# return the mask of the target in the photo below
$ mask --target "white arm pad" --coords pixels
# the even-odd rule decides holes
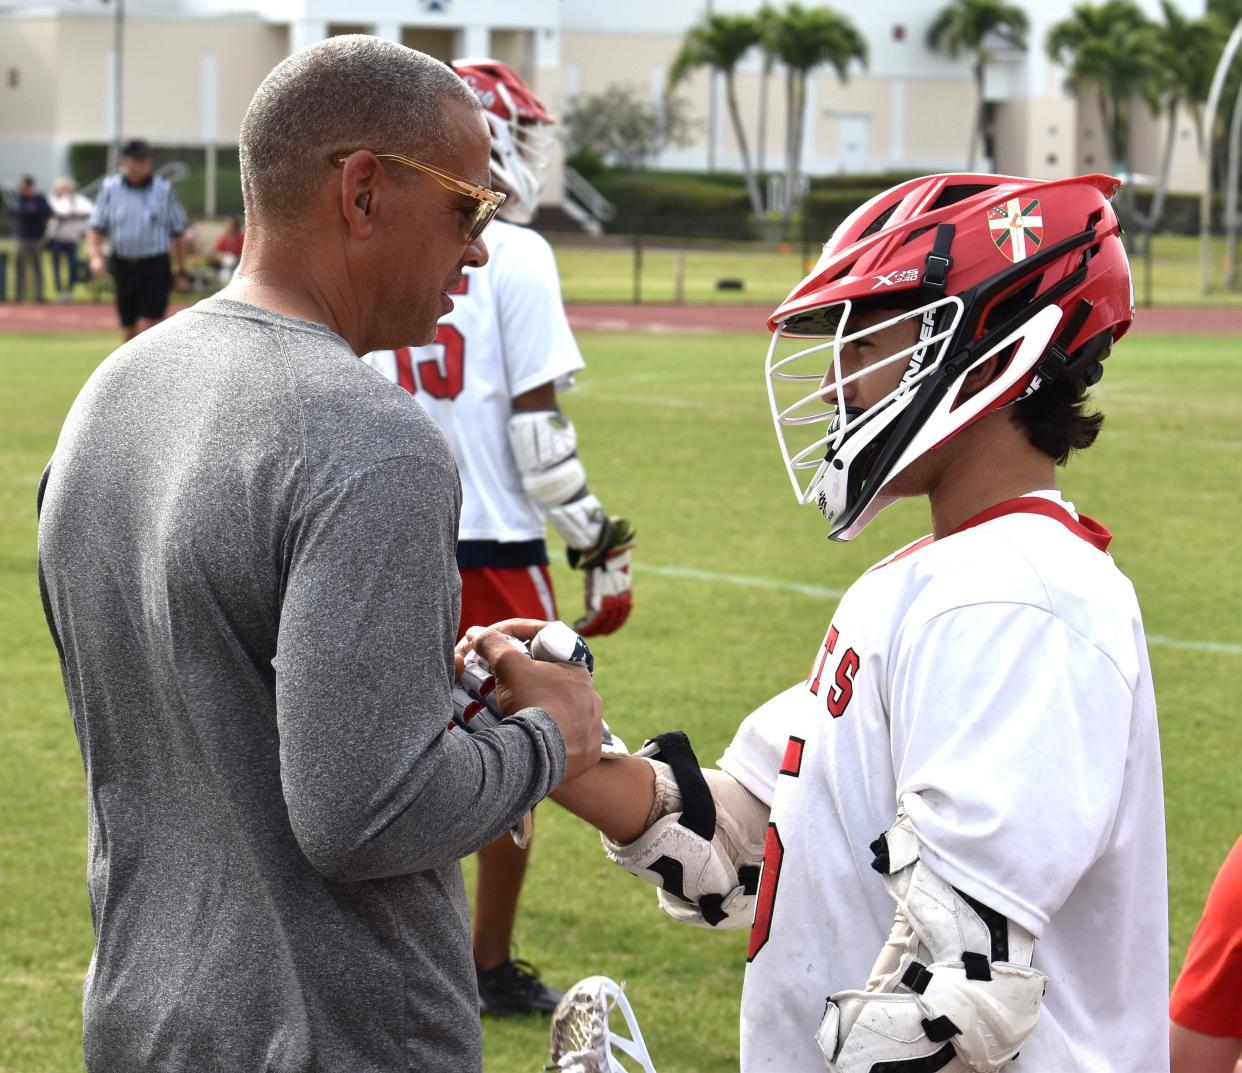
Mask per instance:
[[[664,736],[637,753],[653,766],[655,777],[655,797],[647,829],[634,841],[624,846],[601,836],[605,851],[613,862],[660,888],[659,901],[662,910],[676,919],[701,926],[737,928],[750,926],[752,919],[769,809],[727,773],[710,769],[697,769],[714,806],[714,831],[710,840],[694,829],[699,821],[683,821],[684,803],[675,768],[651,756]]]
[[[896,904],[894,925],[864,991],[843,991],[831,995],[817,1037],[829,1069],[835,1073],[868,1073],[877,1063],[897,1063],[936,1058],[945,1060],[933,1067],[949,1073],[993,1073],[1012,1060],[1037,1025],[1047,977],[1031,967],[1035,941],[1029,932],[949,885],[918,858],[918,841],[903,808],[894,826],[872,845],[887,889]]]
[[[606,515],[599,499],[590,492],[568,503],[548,508],[547,516],[568,546],[583,551],[593,549],[599,542],[606,524]]]
[[[572,423],[557,410],[517,411],[510,416],[507,428],[509,442],[525,493],[534,502],[545,508],[562,504],[581,495],[586,485],[585,471],[577,457],[576,431]]]
[[[508,438],[525,494],[530,500],[548,512],[548,517],[568,546],[580,550],[592,548],[598,543],[607,518],[598,499],[588,492],[585,469],[577,456],[576,432],[572,423],[557,410],[515,411],[508,421]]]

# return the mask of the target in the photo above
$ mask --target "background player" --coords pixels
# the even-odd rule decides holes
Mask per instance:
[[[844,594],[804,681],[747,717],[716,769],[701,772],[684,736],[661,735],[638,756],[613,760],[556,792],[557,800],[601,828],[614,861],[661,887],[660,904],[670,915],[704,925],[752,925],[741,1017],[742,1070],[985,1070],[1005,1066],[1020,1049],[1026,1073],[1162,1073],[1169,1068],[1164,1025],[1167,972],[1166,859],[1156,712],[1141,618],[1132,587],[1105,552],[1110,535],[1056,492],[1055,466],[1095,440],[1102,419],[1083,405],[1112,345],[1131,325],[1133,290],[1110,199],[1119,184],[1101,175],[1046,183],[984,174],[913,179],[865,203],[840,226],[813,271],[770,318],[769,393],[784,460],[799,501],[820,506],[836,539],[856,537],[883,506],[906,496],[928,496],[933,534],[883,559]]]
[[[520,76],[508,66],[491,60],[457,60],[452,66],[478,95],[492,130],[492,185],[508,195],[502,215],[487,231],[490,260],[483,268],[466,268],[432,345],[372,353],[364,360],[417,397],[445,433],[460,469],[463,494],[458,563],[462,578],[462,627],[514,617],[557,618],[545,543],[547,519],[567,543],[570,565],[584,571],[585,610],[574,627],[586,637],[614,632],[631,612],[630,552],[635,533],[626,519],[608,516],[589,488],[577,453],[575,427],[559,410],[557,394],[585,366],[565,316],[552,249],[540,235],[521,226],[536,214],[553,119]],[[551,1011],[561,993],[543,985],[530,965],[510,959],[511,937],[528,855],[506,835],[479,852],[473,938],[483,1012]]]

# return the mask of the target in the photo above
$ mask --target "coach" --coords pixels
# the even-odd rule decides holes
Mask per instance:
[[[185,274],[187,216],[170,182],[152,174],[151,148],[145,141],[137,139],[127,142],[121,149],[120,173],[106,179],[92,215],[86,237],[91,273],[101,279],[110,268],[113,276],[122,337],[125,342],[164,318],[174,281],[169,254],[171,243],[177,265],[176,280],[183,281]],[[102,250],[104,234],[109,235],[110,257],[106,265]]]
[[[509,720],[475,736],[450,728],[460,587],[455,561],[460,491],[451,451],[430,417],[357,355],[431,339],[464,267],[487,261],[479,234],[503,199],[488,188],[490,133],[474,94],[439,61],[380,38],[341,35],[288,57],[260,85],[242,123],[239,149],[248,231],[239,271],[227,288],[122,346],[98,368],[72,407],[40,488],[39,577],[87,776],[89,889],[97,944],[84,987],[84,1050],[88,1071],[269,1071],[283,1073],[478,1073],[482,1041],[460,858],[495,839],[560,782],[588,770],[600,757],[600,702],[582,668],[529,661],[493,633],[493,660],[519,683],[502,695]]]

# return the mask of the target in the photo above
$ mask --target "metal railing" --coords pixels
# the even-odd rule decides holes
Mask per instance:
[[[567,214],[576,220],[590,233],[598,235],[603,232],[604,224],[614,219],[617,214],[616,206],[606,198],[597,190],[575,169],[568,165],[564,165],[564,187],[567,194],[563,206]]]

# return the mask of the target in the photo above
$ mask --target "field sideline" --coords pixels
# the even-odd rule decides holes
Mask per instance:
[[[632,516],[638,527],[635,615],[623,632],[597,642],[598,681],[612,726],[632,745],[660,729],[686,728],[705,762],[718,756],[738,721],[757,704],[804,675],[839,593],[871,562],[925,530],[925,512],[915,503],[892,508],[851,545],[827,545],[818,514],[795,506],[780,465],[762,391],[763,339],[743,334],[648,335],[584,332],[579,337],[590,367],[564,405],[580,428],[591,482],[611,510]],[[1066,494],[1114,532],[1113,555],[1136,584],[1144,609],[1161,712],[1169,835],[1171,970],[1176,971],[1215,870],[1239,833],[1242,669],[1242,577],[1235,551],[1242,524],[1242,368],[1236,336],[1143,335],[1125,340],[1108,363],[1097,397],[1108,418],[1100,443],[1064,471]],[[92,947],[85,887],[83,774],[34,577],[34,491],[70,401],[115,338],[108,334],[5,334],[0,363],[6,387],[0,402],[0,744],[0,1073],[66,1073],[80,1069],[80,987]],[[544,805],[518,932],[518,951],[561,987],[594,972],[625,980],[660,1073],[724,1073],[737,1068],[736,1020],[745,938],[680,927],[656,913],[650,889],[615,872],[590,832],[551,805]],[[487,1073],[534,1073],[547,1061],[545,1020],[520,1018],[486,1022]],[[559,561],[553,572],[565,618],[577,612],[576,578]]]

